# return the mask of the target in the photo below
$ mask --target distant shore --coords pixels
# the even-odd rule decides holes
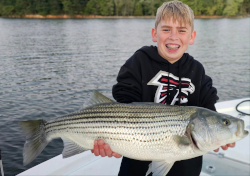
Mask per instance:
[[[143,19],[153,19],[156,17],[154,16],[110,16],[92,15],[76,15],[72,16],[68,15],[48,15],[44,16],[36,14],[30,15],[18,15],[2,16],[2,18],[14,18],[37,19],[134,19],[138,18]],[[195,18],[200,19],[209,19],[226,18],[242,18],[249,17],[249,15],[243,16],[235,16],[231,17],[225,16],[211,16],[202,15],[198,16],[195,16]]]

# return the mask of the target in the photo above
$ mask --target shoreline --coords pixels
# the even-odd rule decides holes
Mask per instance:
[[[0,18],[14,18],[33,19],[153,19],[156,17],[154,16],[110,16],[92,15],[76,15],[72,16],[68,15],[48,15],[44,16],[36,14],[30,14],[28,15],[17,15],[3,16]],[[245,18],[250,16],[250,15],[238,16],[218,16],[198,15],[200,16],[195,16],[195,19],[211,19],[228,18]]]

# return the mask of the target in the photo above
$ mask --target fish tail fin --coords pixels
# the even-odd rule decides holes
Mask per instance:
[[[42,151],[47,145],[50,142],[46,140],[45,125],[46,121],[42,120],[29,120],[27,121],[22,121],[21,120],[20,125],[26,137],[26,141],[24,145],[23,154],[23,164],[24,166],[28,164],[36,158]]]

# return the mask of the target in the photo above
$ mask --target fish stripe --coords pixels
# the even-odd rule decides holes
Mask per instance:
[[[107,112],[93,112],[89,113],[83,112],[81,113],[73,114],[66,116],[64,116],[64,119],[60,120],[59,120],[56,122],[65,121],[65,119],[69,120],[73,120],[81,118],[89,119],[90,118],[108,117],[112,118],[118,118],[119,116],[125,118],[125,117],[130,118],[143,118],[141,117],[148,119],[146,118],[150,118],[154,117],[156,118],[163,117],[175,116],[177,117],[184,114],[185,113],[165,115],[167,114],[163,112],[159,113],[160,112],[151,112],[153,113],[147,112],[148,113],[142,112],[111,112],[113,113]],[[143,115],[141,114],[144,113]],[[118,117],[116,116],[119,115]],[[130,116],[132,117],[127,117]]]
[[[61,122],[56,121],[52,123],[48,123],[46,126],[46,129],[49,129],[55,127],[67,125],[79,124],[91,124],[96,123],[96,124],[101,123],[105,123],[122,124],[140,124],[155,123],[159,123],[176,122],[184,122],[187,120],[175,119],[174,118],[161,120],[156,121],[156,119],[148,120],[147,118],[146,120],[145,119],[141,117],[140,120],[140,121],[125,121],[115,120],[111,121],[105,120],[104,122],[103,118],[99,118],[101,117],[98,118],[103,120],[99,120],[93,119],[92,121],[92,118],[87,120],[82,118],[71,120],[59,121]],[[159,118],[163,118],[166,116],[161,116],[163,117],[159,117]],[[110,118],[111,120],[110,116],[109,116],[105,118]],[[131,118],[131,120],[136,120],[133,118]],[[124,118],[120,118],[121,119],[125,119]],[[120,119],[119,118],[117,118],[115,119]],[[145,120],[146,121],[142,121],[143,120]],[[87,121],[88,120],[90,121]]]
[[[124,126],[115,126],[117,127],[109,126],[92,126],[88,127],[78,126],[73,127],[69,126],[64,126],[61,128],[52,129],[48,130],[47,128],[46,132],[47,134],[51,132],[57,131],[61,131],[67,129],[85,129],[89,128],[92,129],[97,128],[95,129],[103,128],[107,128],[104,130],[108,130],[112,128],[112,129],[114,128],[115,129],[120,128],[133,129],[137,130],[140,129],[144,130],[142,129],[150,129],[148,128],[153,129],[157,128],[159,129],[165,127],[165,129],[175,127],[181,126],[181,124],[171,124],[167,125],[162,125],[149,127],[149,126],[132,127]],[[102,133],[104,133],[103,131]],[[136,135],[136,132],[135,133]]]
[[[136,119],[140,119],[140,123],[145,123],[142,121],[150,121],[155,122],[155,120],[161,118],[176,119],[176,118],[180,119],[187,119],[188,117],[187,115],[186,118],[185,118],[183,110],[179,111],[181,110],[177,111],[181,114],[174,114],[166,115],[166,113],[157,111],[158,112],[148,112],[144,110],[142,114],[142,112],[126,112],[118,111],[116,108],[116,112],[110,113],[111,109],[106,109],[107,113],[105,113],[99,109],[96,111],[92,109],[90,113],[89,111],[91,110],[86,110],[73,114],[66,116],[61,120],[59,120],[52,122],[48,122],[48,126],[53,126],[53,124],[57,124],[66,123],[67,121],[71,121],[79,123],[82,123],[82,121],[88,121],[86,120],[95,121],[93,120],[97,121],[96,119],[106,118],[111,119],[115,119],[115,121],[120,121],[121,119],[125,119],[128,121]],[[164,108],[165,111],[168,108]]]
[[[118,133],[109,132],[105,131],[105,132],[100,131],[96,132],[91,131],[93,132],[86,131],[88,132],[78,132],[78,131],[75,133],[86,134],[108,134],[109,136],[109,137],[104,136],[98,137],[96,138],[109,139],[113,139],[111,138],[115,139],[115,138],[114,137],[110,137],[110,134],[111,135],[122,135],[126,136],[127,135],[131,135],[127,133],[124,133],[120,132],[122,133],[116,132]],[[167,132],[161,131],[162,132],[154,133],[156,132],[152,133],[147,133],[147,136],[152,135],[152,136],[159,135],[160,138],[155,138],[148,140],[142,139],[144,140],[142,140],[138,138],[133,137],[134,140],[140,140],[142,142],[152,142],[162,140],[162,134],[167,134]],[[130,140],[126,138],[122,138],[120,137],[122,136],[118,136],[121,138],[117,138],[116,139],[117,140],[125,140],[130,141]],[[72,129],[77,128],[75,127],[73,128],[61,128],[60,130]],[[145,136],[145,135],[140,133],[136,134],[136,133],[133,135],[140,135]],[[164,138],[169,138],[169,136],[164,136]]]

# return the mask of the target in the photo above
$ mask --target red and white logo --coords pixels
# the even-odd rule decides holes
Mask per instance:
[[[181,101],[180,103],[187,103],[188,101],[188,95],[193,93],[195,91],[195,87],[194,85],[189,78],[181,78],[181,93],[179,93],[179,77],[175,76],[171,73],[170,73],[163,71],[159,71],[156,76],[151,79],[147,84],[148,85],[153,85],[158,86],[158,88],[156,92],[154,102],[156,103],[167,104],[167,98],[169,93],[174,96],[172,100],[170,105],[174,105],[178,100],[179,102],[179,96]],[[169,81],[169,86],[168,84]]]

